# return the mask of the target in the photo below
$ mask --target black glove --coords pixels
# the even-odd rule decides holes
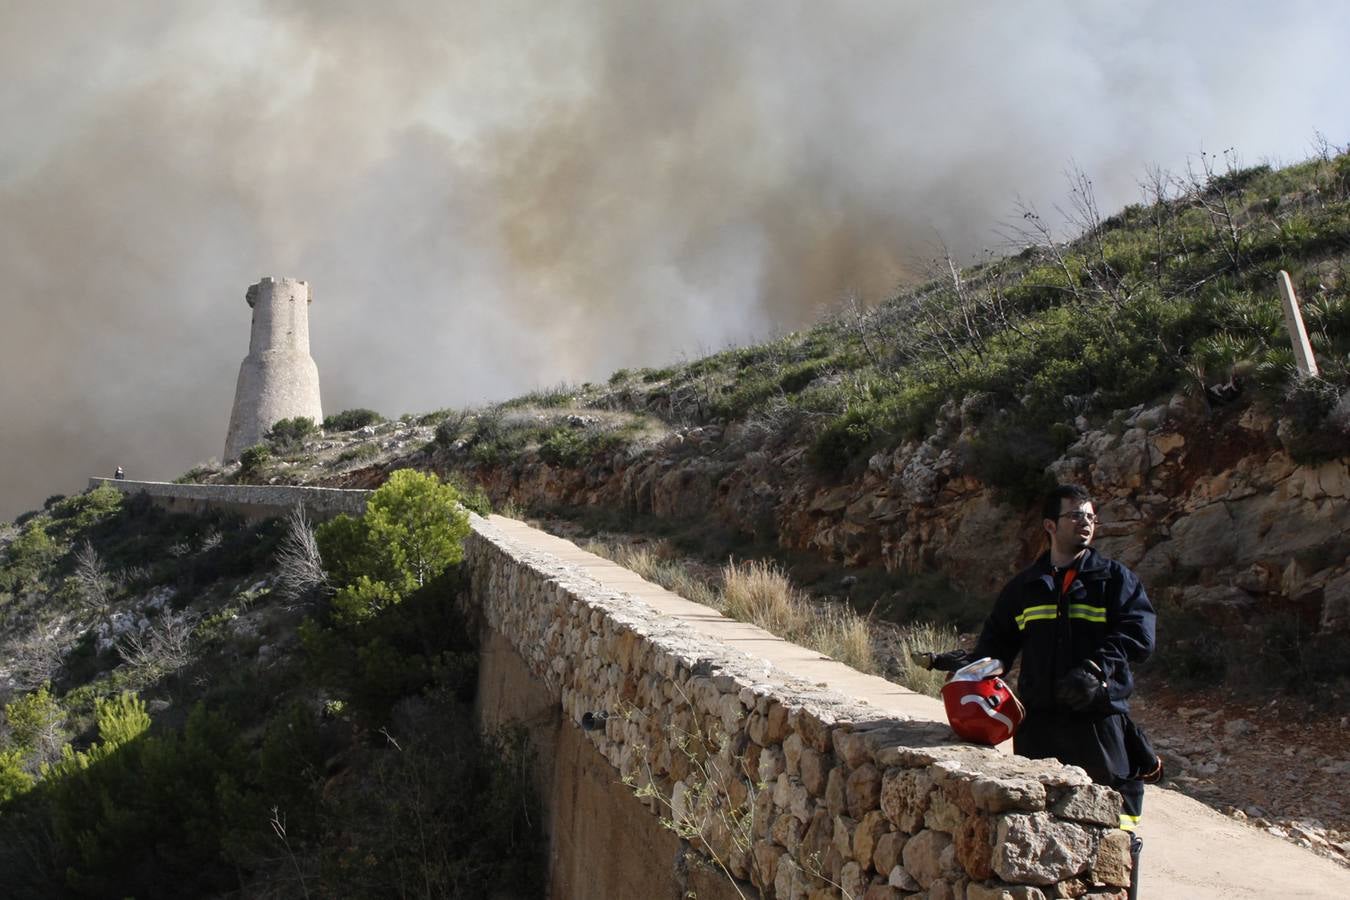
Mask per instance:
[[[1061,706],[1073,711],[1085,711],[1107,700],[1107,688],[1101,668],[1093,660],[1086,660],[1060,678],[1055,685],[1055,701]]]
[[[955,650],[937,654],[926,652],[911,652],[911,658],[919,665],[928,669],[949,672],[954,672],[973,661],[973,657],[967,651],[959,650]]]

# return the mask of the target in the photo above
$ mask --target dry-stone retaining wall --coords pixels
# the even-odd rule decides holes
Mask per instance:
[[[322,519],[344,513],[351,515],[363,515],[370,491],[281,485],[212,485],[133,481],[104,478],[89,478],[89,487],[110,486],[129,494],[143,493],[162,506],[177,511],[201,511],[209,507],[240,512],[251,519],[283,515],[298,504],[303,504],[311,517]]]
[[[560,708],[570,733],[579,734],[612,767],[609,784],[622,780],[648,810],[651,831],[673,829],[726,876],[740,895],[791,900],[927,898],[931,900],[1037,900],[1060,897],[1122,898],[1129,879],[1128,835],[1118,829],[1119,795],[1091,783],[1082,771],[952,742],[947,727],[930,722],[901,720],[692,631],[622,592],[607,589],[575,566],[512,541],[490,522],[475,516],[466,548],[473,612],[520,659],[539,693],[528,705]],[[275,516],[302,502],[319,516],[362,512],[369,492],[297,487],[190,485],[90,479],[173,506],[232,508]],[[605,864],[688,870],[689,862],[673,852],[670,859],[604,860]],[[613,796],[591,797],[587,810],[613,808]],[[577,845],[560,837],[553,822],[553,847]],[[562,892],[568,896],[596,896],[582,888]],[[667,883],[691,884],[688,874]]]
[[[672,621],[622,593],[607,589],[572,565],[514,542],[489,522],[477,519],[465,549],[477,610],[490,628],[513,646],[540,687],[550,693],[574,727],[590,722],[585,737],[651,810],[653,827],[664,818],[753,895],[796,900],[850,897],[859,900],[921,896],[937,900],[984,900],[988,898],[1119,897],[1128,881],[1128,837],[1116,828],[1121,801],[1115,793],[1091,783],[1082,771],[953,743],[946,726],[885,718],[873,707],[806,682]],[[649,860],[651,866],[674,865],[674,860]]]

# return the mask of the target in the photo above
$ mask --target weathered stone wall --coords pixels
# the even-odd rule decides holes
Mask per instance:
[[[926,721],[901,721],[699,635],[620,592],[606,589],[574,566],[515,543],[487,521],[476,520],[465,549],[474,605],[491,633],[507,640],[537,686],[562,710],[561,733],[587,741],[648,808],[651,828],[672,820],[694,848],[738,880],[748,897],[876,899],[914,896],[963,899],[1117,896],[1128,881],[1128,837],[1117,829],[1119,798],[1075,770],[952,742],[947,727]],[[675,871],[681,859],[646,859],[654,871]],[[592,891],[558,893],[553,896],[602,896]],[[582,729],[588,715],[599,727]]]
[[[106,478],[89,478],[89,488],[106,485],[130,494],[144,493],[159,505],[174,511],[200,512],[210,508],[237,512],[251,520],[286,514],[289,510],[302,503],[311,517],[321,519],[344,513],[351,515],[363,515],[370,491],[293,486],[206,485],[117,480]]]
[[[575,565],[512,540],[491,522],[475,516],[466,546],[471,611],[484,628],[478,714],[487,727],[519,720],[529,729],[539,753],[536,773],[547,807],[552,898],[684,898],[690,890],[705,900],[748,898],[887,900],[918,896],[934,900],[1041,900],[1052,897],[1121,898],[1129,876],[1128,836],[1117,828],[1120,798],[1074,769],[953,742],[947,726],[924,719],[904,720],[695,632],[621,591],[607,589]],[[363,511],[367,491],[269,486],[188,485],[90,479],[170,505],[249,509],[262,516],[283,513],[300,501],[319,515]]]

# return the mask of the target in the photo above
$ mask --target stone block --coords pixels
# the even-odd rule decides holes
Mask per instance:
[[[833,843],[834,821],[824,809],[816,809],[807,827],[801,843],[799,852],[802,859],[822,858]]]
[[[782,746],[785,761],[786,771],[793,776],[800,774],[800,761],[804,746],[803,742],[799,734],[793,733],[784,739]]]
[[[916,892],[922,889],[921,887],[911,874],[900,865],[896,865],[891,870],[888,876],[888,883],[893,886],[905,891]]]
[[[1084,871],[1092,861],[1095,847],[1092,836],[1080,826],[1055,820],[1046,813],[1008,814],[997,818],[992,866],[996,874],[1006,882],[1039,885],[1050,885],[1073,877]]]
[[[1130,853],[1130,839],[1128,833],[1120,830],[1113,830],[1105,833],[1100,842],[1090,875],[1092,880],[1096,883],[1119,887],[1128,887],[1131,877],[1132,859]]]
[[[1326,632],[1339,632],[1350,631],[1350,573],[1345,573],[1328,581],[1323,591],[1323,605],[1320,625]]]
[[[955,860],[972,879],[984,880],[993,876],[992,860],[994,845],[994,829],[990,819],[984,815],[968,816],[954,833]]]
[[[997,885],[986,885],[978,883],[970,883],[966,889],[966,900],[1013,900],[1013,896],[1005,886]]]
[[[813,711],[803,708],[796,708],[791,711],[788,718],[791,729],[799,734],[806,745],[822,753],[828,752],[832,749],[831,730],[836,723],[833,716],[823,711]]]
[[[865,813],[878,807],[881,789],[882,776],[875,766],[869,763],[852,772],[848,777],[845,784],[845,798],[849,814],[856,819],[861,819]]]
[[[874,853],[877,842],[887,831],[889,826],[881,810],[872,810],[863,816],[854,832],[852,857],[867,869],[871,867]]]
[[[943,855],[952,845],[952,839],[949,835],[926,828],[907,842],[902,852],[903,868],[918,882],[921,887],[927,889],[943,875]]]
[[[784,813],[776,817],[770,831],[770,837],[777,844],[794,854],[799,847],[805,830],[804,824],[791,814]]]
[[[765,715],[765,724],[762,740],[756,740],[763,746],[769,746],[775,744],[781,744],[789,733],[790,710],[776,700],[771,702]]]
[[[843,768],[837,766],[830,770],[827,780],[825,795],[826,806],[831,815],[839,815],[847,811],[845,784],[845,776]]]
[[[830,767],[832,761],[830,757],[820,753],[812,748],[807,747],[802,749],[799,761],[799,770],[803,783],[813,797],[823,797],[825,790]]]
[[[888,873],[900,863],[902,851],[908,840],[908,836],[895,831],[888,831],[880,836],[875,843],[872,857],[873,867],[876,872],[883,874]]]
[[[722,726],[726,734],[735,734],[740,728],[745,716],[745,711],[736,695],[729,694],[721,694],[718,711]]]
[[[770,783],[776,781],[781,773],[785,773],[785,761],[781,750],[776,747],[766,747],[760,752],[757,776],[760,783]]]
[[[858,826],[857,821],[845,815],[836,815],[833,819],[833,845],[844,858],[852,860],[853,846],[853,838]]]
[[[805,874],[791,855],[780,857],[776,871],[773,885],[774,895],[777,900],[806,900],[809,888],[809,882]]]
[[[1045,786],[1038,782],[1025,779],[979,779],[972,786],[971,792],[977,809],[994,814],[1011,811],[1022,811],[1033,812],[1045,809],[1046,801],[1046,793]]]
[[[901,831],[913,833],[919,830],[923,822],[933,787],[932,779],[924,772],[908,769],[888,769],[883,779],[880,804],[888,819]]]
[[[1052,812],[1059,818],[1099,825],[1114,828],[1118,826],[1121,807],[1121,795],[1102,785],[1092,784],[1071,789],[1053,805]]]
[[[861,897],[865,892],[868,883],[863,874],[862,867],[855,861],[849,861],[842,866],[839,878],[837,880],[841,891],[848,897]]]
[[[754,802],[752,824],[752,833],[754,837],[762,839],[767,838],[771,827],[776,816],[773,801],[772,791],[762,790],[756,797]]]
[[[773,887],[775,880],[780,859],[785,855],[786,851],[781,847],[764,840],[759,840],[752,846],[753,864],[751,869],[752,883],[761,889]]]
[[[958,900],[963,895],[964,891],[960,886],[950,884],[945,881],[937,881],[930,885],[926,896],[926,900]]]

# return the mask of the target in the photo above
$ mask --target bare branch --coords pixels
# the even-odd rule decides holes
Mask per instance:
[[[115,583],[99,553],[87,539],[79,545],[74,556],[75,566],[74,578],[78,591],[80,605],[84,610],[93,614],[101,620],[106,619],[111,606]]]
[[[290,513],[287,520],[287,533],[280,545],[276,555],[278,592],[283,598],[294,601],[320,596],[328,592],[330,588],[328,577],[323,565],[313,527],[306,517],[303,504],[298,504]]]
[[[187,611],[177,613],[166,609],[163,614],[142,631],[127,634],[117,648],[122,659],[149,680],[179,669],[191,661],[191,639],[197,623],[196,617]]]

